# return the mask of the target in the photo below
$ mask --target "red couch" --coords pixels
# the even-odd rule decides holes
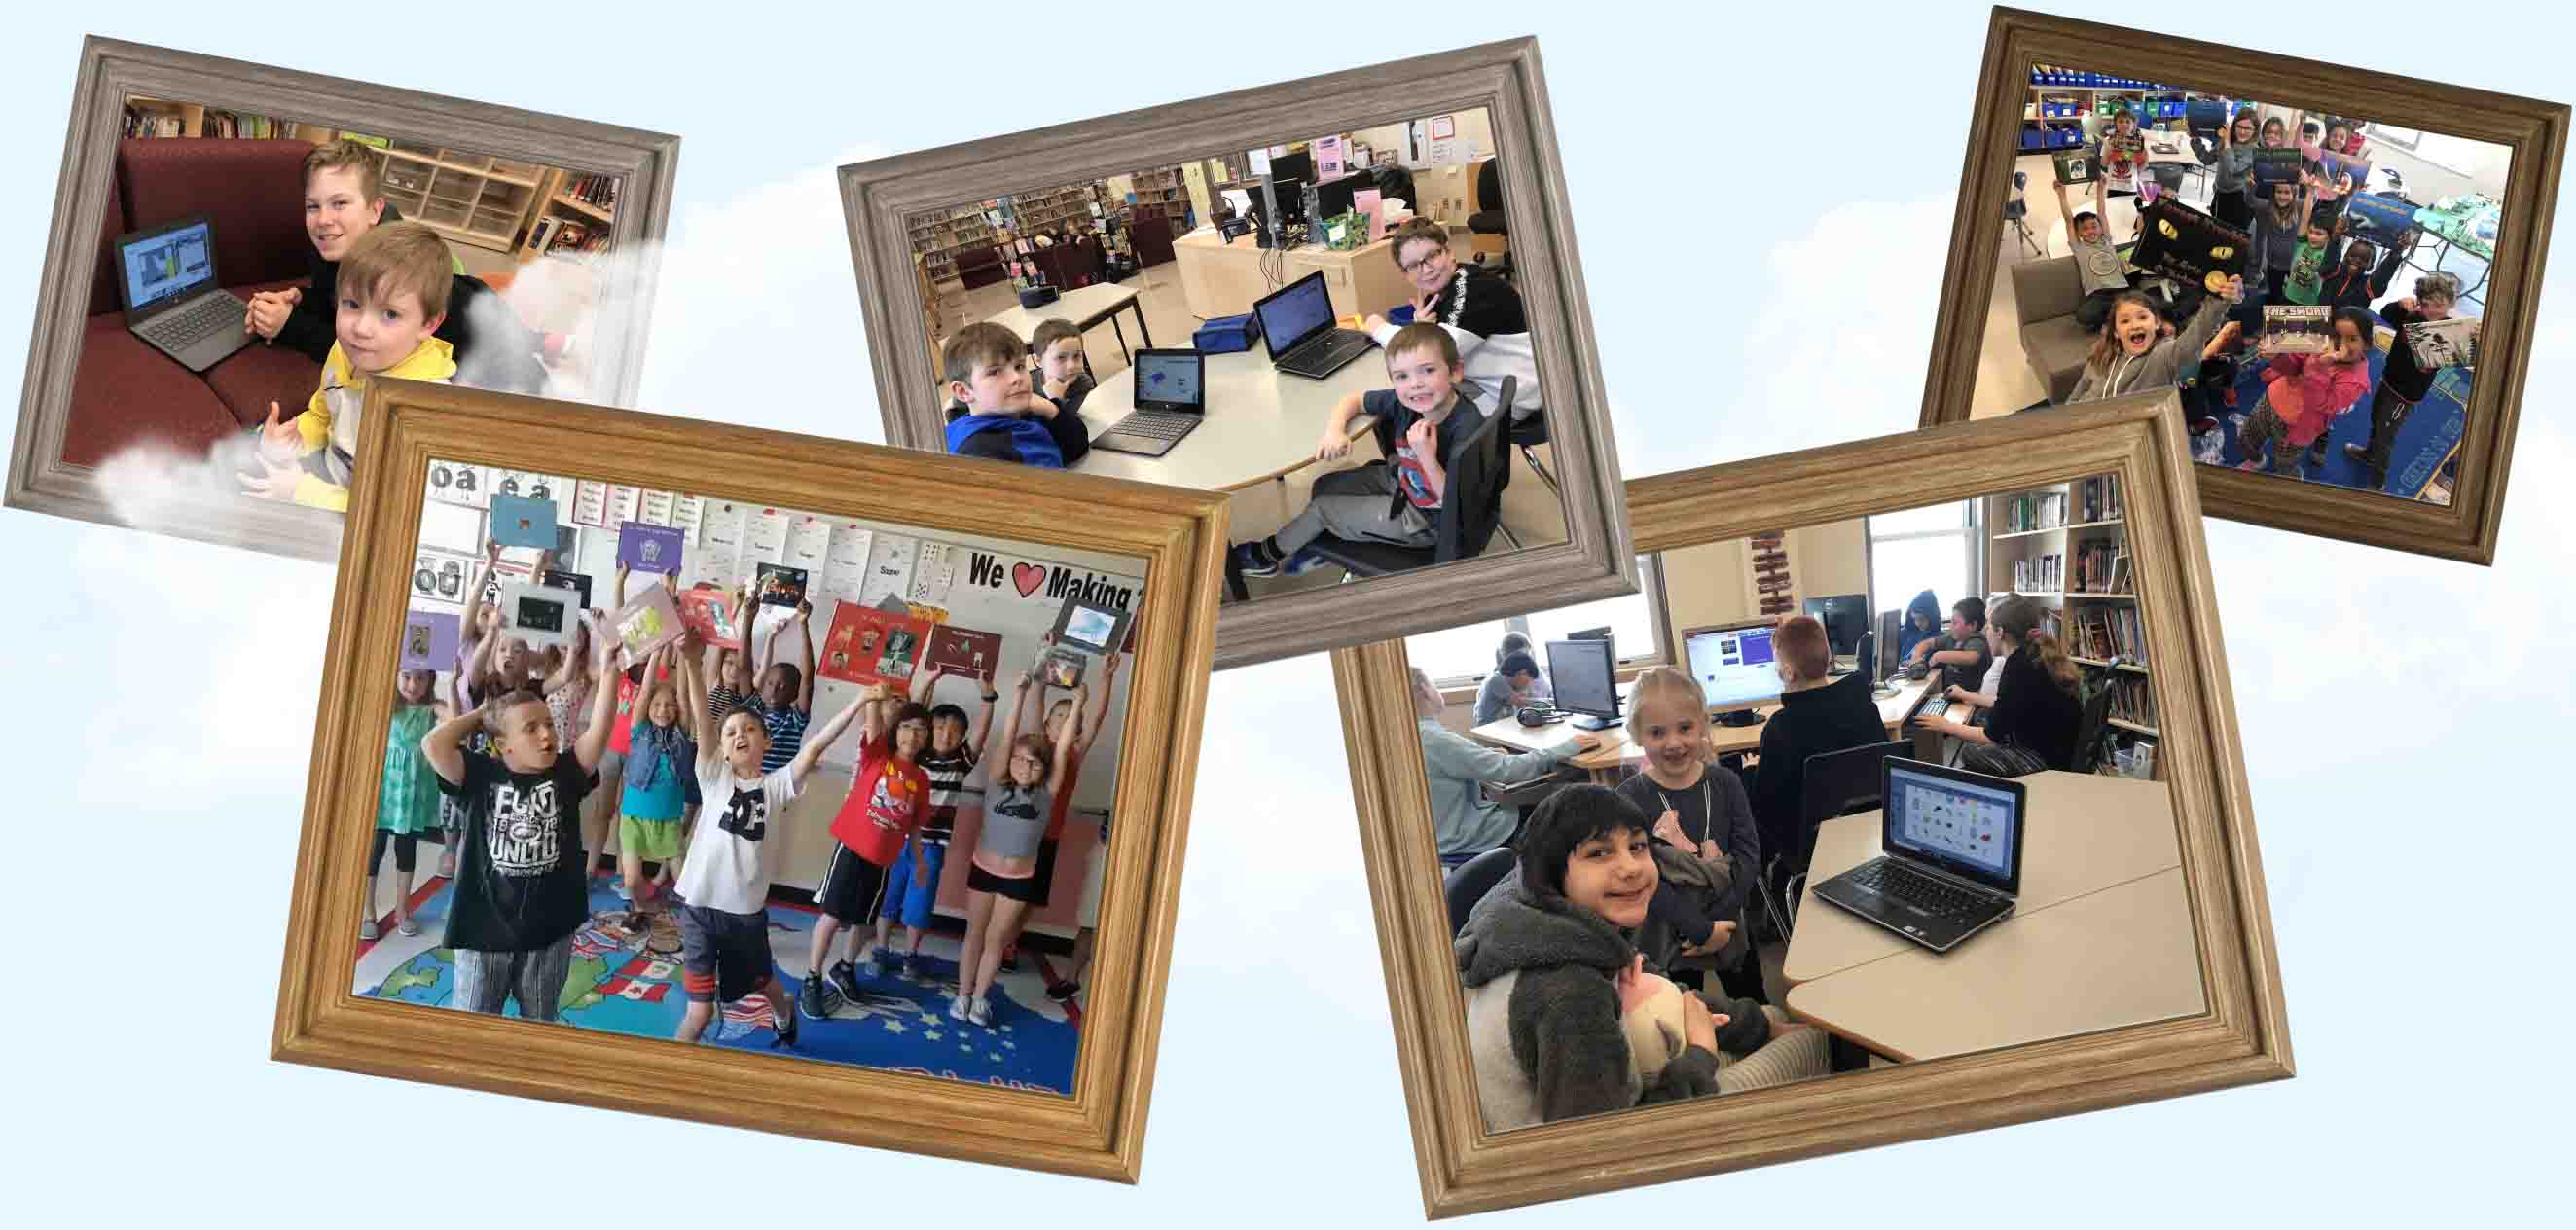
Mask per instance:
[[[255,342],[198,376],[129,333],[124,324],[113,244],[117,236],[201,212],[212,219],[217,270],[225,288],[245,298],[253,291],[305,285],[313,250],[302,226],[303,164],[313,145],[301,140],[139,139],[122,140],[99,240],[97,264],[73,388],[62,461],[92,467],[130,446],[151,442],[197,456],[217,441],[263,421],[273,400],[286,418],[299,413],[320,383],[320,366],[300,353]]]

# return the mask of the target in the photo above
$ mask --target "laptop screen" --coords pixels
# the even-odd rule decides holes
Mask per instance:
[[[1136,355],[1136,396],[1138,404],[1163,409],[1201,410],[1203,406],[1203,359],[1193,352],[1171,353],[1146,350]]]
[[[210,223],[201,221],[126,244],[121,251],[128,301],[132,310],[142,310],[206,286],[213,278]]]
[[[1276,360],[1312,333],[1332,324],[1333,312],[1322,274],[1314,273],[1257,304],[1261,327],[1272,358]]]
[[[1929,861],[2008,889],[2017,887],[2020,793],[2008,783],[1986,784],[1890,762],[1887,766],[1887,790],[1884,841],[1890,851]]]

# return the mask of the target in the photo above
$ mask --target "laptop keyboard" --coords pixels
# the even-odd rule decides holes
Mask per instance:
[[[1319,369],[1334,366],[1368,348],[1373,342],[1367,335],[1349,331],[1337,331],[1326,335],[1322,341],[1309,343],[1292,352],[1283,365],[1296,369]]]
[[[1975,895],[1943,881],[1914,871],[1891,859],[1884,860],[1854,873],[1852,879],[1855,884],[1889,898],[1906,903],[1934,916],[1962,920],[1991,907],[1991,899]]]
[[[227,294],[206,295],[189,307],[156,320],[149,327],[155,339],[172,349],[183,350],[227,327],[240,328],[246,311],[240,301]]]
[[[1133,438],[1146,438],[1163,441],[1177,440],[1193,428],[1199,420],[1196,416],[1169,414],[1139,411],[1118,422],[1104,435],[1121,435]]]
[[[1938,694],[1929,695],[1917,712],[1919,717],[1944,717],[1950,708],[1950,701],[1945,697]]]

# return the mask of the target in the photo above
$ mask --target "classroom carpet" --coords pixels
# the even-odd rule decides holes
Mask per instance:
[[[1075,1022],[1044,996],[1025,952],[1022,972],[1004,974],[994,989],[992,1026],[982,1028],[946,1015],[956,977],[957,939],[934,932],[923,940],[920,973],[910,978],[862,969],[863,999],[847,1003],[831,1020],[802,1020],[796,1055],[859,1067],[1071,1096],[1079,1035]],[[574,960],[558,1005],[563,1023],[660,1040],[674,1037],[686,1006],[678,954],[651,951],[647,936],[624,927],[628,906],[605,880],[593,880],[590,917],[574,938]],[[453,985],[453,955],[439,943],[452,885],[441,878],[415,893],[414,912],[423,934],[407,937],[395,932],[390,914],[381,919],[382,938],[361,945],[354,990],[360,995],[445,1007]],[[770,1005],[757,993],[724,1008],[700,1039],[701,1044],[767,1052],[776,1038]],[[814,913],[773,904],[768,914],[775,973],[792,996],[805,963]],[[515,1001],[505,1012],[520,1016]]]
[[[2461,441],[2471,383],[2469,370],[2455,367],[2441,370],[2423,402],[2414,409],[2400,429],[2392,450],[2384,493],[2411,499],[2420,497]],[[2251,413],[2265,393],[2260,361],[2240,361],[2234,406],[2212,405],[2211,412],[2219,421],[2219,428],[2194,439],[2195,455],[2202,462],[2235,466],[2248,459],[2237,439],[2243,416]],[[2371,426],[2370,395],[2366,396],[2330,423],[2322,466],[2305,466],[2304,480],[2368,489],[2367,470],[2343,452],[2344,444],[2367,446]],[[2387,359],[2384,351],[2374,346],[2367,355],[2372,391],[2376,391]]]

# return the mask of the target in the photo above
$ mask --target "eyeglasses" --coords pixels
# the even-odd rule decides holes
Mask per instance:
[[[1444,250],[1436,250],[1433,252],[1412,262],[1400,262],[1400,270],[1407,275],[1414,275],[1433,265],[1449,254]]]

